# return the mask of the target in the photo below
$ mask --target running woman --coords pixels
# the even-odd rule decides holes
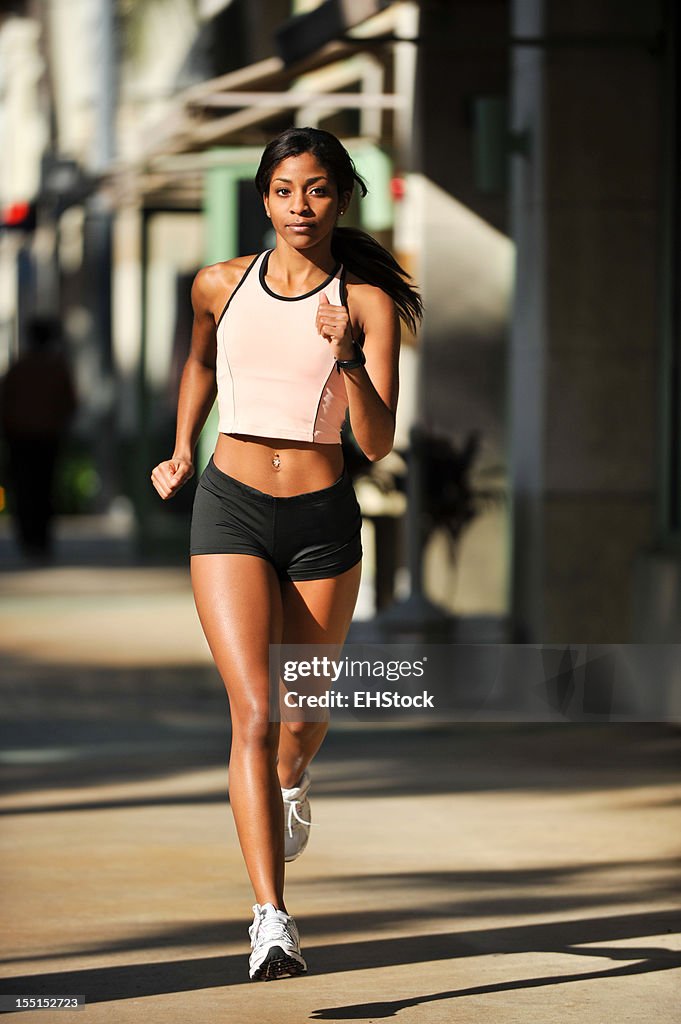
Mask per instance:
[[[359,590],[362,557],[360,510],[342,452],[339,433],[348,410],[356,442],[372,462],[386,456],[394,443],[401,319],[414,331],[422,313],[421,299],[392,255],[367,233],[336,225],[348,208],[355,185],[364,197],[367,189],[340,140],[323,130],[291,127],[272,140],[264,150],[255,183],[277,238],[274,249],[208,266],[198,272],[191,288],[194,319],[190,352],[181,379],[174,455],[154,468],[150,478],[162,499],[170,499],[195,473],[194,454],[199,435],[217,395],[219,420],[216,448],[198,482],[192,513],[190,549],[192,587],[200,621],[228,694],[232,727],[228,793],[254,897],[249,978],[271,980],[306,972],[297,926],[284,901],[285,862],[297,858],[307,845],[311,820],[308,767],[324,739],[329,721],[269,721],[269,644],[344,644]]]

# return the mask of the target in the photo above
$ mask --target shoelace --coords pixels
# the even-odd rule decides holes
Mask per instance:
[[[302,802],[296,799],[289,801],[289,809],[287,825],[289,836],[293,839],[293,827],[292,822],[294,817],[302,824],[311,826],[312,822],[304,820],[299,814],[297,808],[298,804]]]
[[[282,940],[290,945],[297,946],[297,939],[289,922],[284,921],[276,914],[268,913],[263,907],[257,911],[258,916],[255,922],[255,928],[252,938],[253,946],[258,942],[262,942]]]

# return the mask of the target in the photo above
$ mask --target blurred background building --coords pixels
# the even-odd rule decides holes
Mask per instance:
[[[0,373],[22,350],[25,319],[34,312],[60,316],[81,399],[60,489],[62,512],[95,513],[131,522],[141,557],[184,557],[193,488],[162,504],[148,482],[152,466],[172,453],[177,387],[191,332],[190,285],[200,265],[267,248],[272,241],[252,181],[262,146],[289,124],[322,126],[342,137],[369,185],[369,196],[350,210],[351,219],[388,245],[422,288],[427,314],[419,338],[403,338],[397,450],[407,452],[413,425],[444,442],[422,478],[424,511],[439,510],[423,554],[423,587],[430,600],[480,627],[477,637],[527,643],[677,641],[681,632],[680,286],[679,15],[673,0],[398,0],[324,0],[38,0],[5,4],[0,22]],[[408,589],[404,494],[365,485],[357,488],[376,541],[392,515],[398,563],[389,587],[400,598]],[[213,418],[200,443],[204,463],[216,437]]]

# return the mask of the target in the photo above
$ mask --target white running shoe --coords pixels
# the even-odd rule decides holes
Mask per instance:
[[[275,908],[272,903],[258,904],[253,905],[254,920],[249,929],[252,950],[249,961],[249,972],[251,980],[272,980],[306,973],[307,965],[301,954],[298,930],[293,917]]]
[[[302,776],[298,786],[287,789],[281,788],[284,805],[285,862],[291,862],[301,855],[308,843],[311,820],[311,812],[310,805],[307,795],[311,780],[307,768]]]

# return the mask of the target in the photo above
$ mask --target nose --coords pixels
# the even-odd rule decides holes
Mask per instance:
[[[291,197],[291,213],[295,215],[304,215],[309,213],[309,207],[305,193],[301,191],[299,194],[293,193]]]

